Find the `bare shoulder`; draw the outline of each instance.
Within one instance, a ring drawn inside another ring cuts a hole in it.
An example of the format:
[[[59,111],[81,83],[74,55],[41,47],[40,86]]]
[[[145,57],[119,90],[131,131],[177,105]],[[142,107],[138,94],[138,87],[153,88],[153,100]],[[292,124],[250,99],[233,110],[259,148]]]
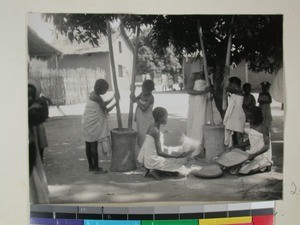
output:
[[[154,138],[155,139],[160,138],[160,132],[158,128],[157,128],[153,125],[151,125],[149,129],[148,134]]]
[[[150,103],[154,103],[154,97],[151,93],[149,96],[149,101]]]

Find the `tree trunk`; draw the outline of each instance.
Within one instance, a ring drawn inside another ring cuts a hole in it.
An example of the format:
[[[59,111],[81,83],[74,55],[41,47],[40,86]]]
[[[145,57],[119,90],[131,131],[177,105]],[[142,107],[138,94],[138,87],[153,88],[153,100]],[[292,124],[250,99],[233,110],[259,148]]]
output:
[[[135,85],[136,71],[136,67],[138,59],[138,44],[139,40],[140,28],[138,24],[136,28],[136,33],[137,33],[135,46],[134,53],[133,62],[132,71],[131,88],[130,86],[131,94],[132,95],[136,94],[135,93]],[[133,116],[133,101],[130,97],[129,117],[128,118],[128,129],[131,130],[132,130]]]
[[[223,69],[224,67],[223,60],[220,60],[216,59],[215,61],[214,80],[214,98],[216,105],[216,106],[219,111],[223,120],[225,112],[222,108],[223,96]]]
[[[115,65],[113,50],[112,39],[110,23],[109,21],[106,21],[106,25],[108,36],[109,52],[111,64],[113,80],[114,87],[115,91],[116,101],[116,108],[117,114],[118,128],[121,129],[122,129],[122,123],[120,107],[119,103],[120,97],[117,81],[117,79]]]

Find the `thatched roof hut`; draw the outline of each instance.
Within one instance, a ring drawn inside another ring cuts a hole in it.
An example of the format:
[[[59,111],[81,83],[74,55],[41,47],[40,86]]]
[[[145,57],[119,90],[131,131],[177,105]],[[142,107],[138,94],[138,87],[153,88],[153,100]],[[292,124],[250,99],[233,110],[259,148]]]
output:
[[[38,35],[33,29],[28,26],[28,53],[30,58],[36,57],[37,58],[47,58],[51,57],[55,55],[59,55],[62,53],[61,52],[49,44],[44,40],[38,36]]]

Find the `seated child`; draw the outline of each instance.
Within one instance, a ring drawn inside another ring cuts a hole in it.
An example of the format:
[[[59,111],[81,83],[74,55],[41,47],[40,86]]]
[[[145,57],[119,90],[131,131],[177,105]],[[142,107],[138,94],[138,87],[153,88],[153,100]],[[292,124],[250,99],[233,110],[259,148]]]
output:
[[[256,105],[256,101],[254,96],[251,93],[252,88],[250,83],[245,83],[243,86],[243,92],[244,92],[243,96],[244,96],[243,103],[243,107],[246,117],[247,122],[248,120],[248,112],[250,108]]]
[[[241,143],[243,140],[243,135],[246,118],[244,111],[242,107],[243,103],[243,92],[241,88],[241,80],[237,77],[230,77],[229,80],[229,86],[226,87],[227,92],[229,93],[228,106],[226,110],[223,123],[224,123],[225,127],[225,139],[224,144],[228,147]]]
[[[230,149],[236,148],[240,148],[246,146],[250,147],[250,149],[246,151],[249,155],[249,160],[244,163],[236,168],[236,171],[241,174],[251,174],[259,172],[271,171],[270,170],[273,163],[272,160],[272,153],[268,129],[263,125],[263,117],[261,109],[255,106],[249,110],[249,118],[250,126],[249,137],[249,141],[231,147]]]
[[[160,126],[167,123],[167,118],[168,114],[167,110],[161,107],[158,107],[153,110],[154,123],[150,126],[146,135],[146,138],[139,154],[137,160],[145,166],[145,175],[151,174],[155,179],[160,179],[160,174],[171,174],[168,172],[179,173],[183,173],[187,170],[183,164],[184,162],[180,161],[179,159],[187,156],[191,151],[185,152],[179,147],[175,152],[174,147],[171,151],[162,144],[163,135],[160,131]]]

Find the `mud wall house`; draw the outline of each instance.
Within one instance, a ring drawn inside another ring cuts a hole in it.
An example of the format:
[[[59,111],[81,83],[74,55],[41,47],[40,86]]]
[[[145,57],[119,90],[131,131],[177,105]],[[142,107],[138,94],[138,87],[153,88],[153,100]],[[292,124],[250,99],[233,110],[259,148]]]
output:
[[[58,60],[58,70],[71,70],[86,69],[103,75],[102,79],[103,78],[107,80],[110,86],[110,90],[114,89],[113,88],[113,80],[111,64],[110,60],[108,42],[107,37],[101,36],[98,41],[99,45],[94,46],[86,42],[84,44],[83,42],[79,43],[75,41],[71,43],[66,37],[60,36],[52,42],[53,46],[63,53]],[[112,38],[116,72],[119,89],[124,90],[129,90],[131,76],[133,56],[133,49],[130,43],[124,36],[120,30],[116,30],[113,34]]]

